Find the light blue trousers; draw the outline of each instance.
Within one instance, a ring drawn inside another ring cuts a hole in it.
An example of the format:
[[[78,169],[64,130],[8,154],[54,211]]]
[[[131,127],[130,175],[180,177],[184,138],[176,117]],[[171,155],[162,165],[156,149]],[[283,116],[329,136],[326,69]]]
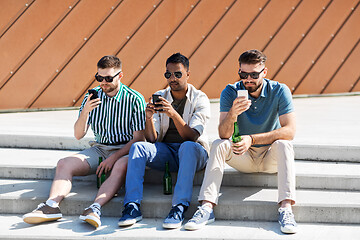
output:
[[[191,201],[193,185],[193,179],[196,171],[203,169],[206,165],[208,158],[208,152],[198,143],[190,141],[187,141],[182,143],[170,143],[158,142],[154,143],[144,142],[137,142],[133,144],[129,152],[129,158],[125,185],[126,191],[124,201],[124,205],[130,202],[134,202],[140,204],[143,196],[143,185],[145,170],[146,166],[157,170],[164,171],[166,161],[170,162],[169,163],[170,172],[178,172],[174,193],[172,201],[172,205],[182,204],[189,207]]]

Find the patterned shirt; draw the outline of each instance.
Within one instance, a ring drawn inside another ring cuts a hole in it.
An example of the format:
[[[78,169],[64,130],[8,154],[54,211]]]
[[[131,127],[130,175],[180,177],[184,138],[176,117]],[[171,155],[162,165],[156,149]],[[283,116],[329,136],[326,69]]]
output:
[[[101,101],[100,105],[89,113],[88,123],[91,127],[94,133],[96,142],[104,144],[108,144],[112,145],[127,142],[133,139],[133,132],[143,130],[145,129],[145,110],[146,106],[144,98],[141,94],[121,83],[120,84],[120,88],[117,94],[113,97],[108,97],[99,86],[95,88]],[[85,96],[80,108],[79,116],[87,100],[89,94],[87,93]]]

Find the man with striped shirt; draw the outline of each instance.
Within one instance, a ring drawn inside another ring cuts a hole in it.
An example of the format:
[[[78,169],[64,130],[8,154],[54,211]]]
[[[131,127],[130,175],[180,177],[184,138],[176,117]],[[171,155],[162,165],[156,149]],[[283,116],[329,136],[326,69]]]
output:
[[[91,147],[80,152],[72,156],[59,160],[56,169],[55,177],[50,192],[48,200],[40,204],[34,211],[23,216],[24,221],[32,224],[45,222],[60,219],[62,215],[59,208],[59,204],[66,196],[70,192],[72,185],[71,181],[73,176],[82,176],[95,173],[99,176],[104,173],[109,176],[101,186],[95,199],[93,204],[86,208],[80,218],[81,219],[96,227],[101,225],[100,217],[101,213],[100,208],[110,200],[124,183],[125,179],[128,157],[128,155],[131,145],[135,142],[144,140],[145,118],[145,109],[146,105],[143,96],[136,91],[129,88],[120,82],[123,76],[120,59],[115,56],[105,56],[99,60],[97,65],[98,71],[95,76],[100,85],[94,89],[95,93],[86,94],[80,108],[78,119],[74,126],[74,135],[79,140],[85,136],[89,127],[93,130],[95,137],[95,141],[89,142]],[[103,161],[99,164],[99,157],[102,157]],[[92,98],[96,93],[97,97]]]

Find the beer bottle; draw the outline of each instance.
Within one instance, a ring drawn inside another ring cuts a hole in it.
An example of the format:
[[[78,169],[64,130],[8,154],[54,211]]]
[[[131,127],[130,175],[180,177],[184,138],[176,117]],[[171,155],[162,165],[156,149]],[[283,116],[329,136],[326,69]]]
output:
[[[169,168],[169,164],[168,160],[165,164],[165,170],[163,178],[163,191],[165,195],[169,195],[172,194],[172,179],[171,174]]]
[[[106,180],[106,175],[104,171],[103,171],[100,177],[98,175],[97,178],[97,188],[100,188],[101,184]],[[102,157],[99,157],[99,165],[100,165],[102,161]]]
[[[234,122],[234,131],[232,137],[232,142],[236,143],[241,141],[241,137],[239,132],[239,128],[237,122]]]

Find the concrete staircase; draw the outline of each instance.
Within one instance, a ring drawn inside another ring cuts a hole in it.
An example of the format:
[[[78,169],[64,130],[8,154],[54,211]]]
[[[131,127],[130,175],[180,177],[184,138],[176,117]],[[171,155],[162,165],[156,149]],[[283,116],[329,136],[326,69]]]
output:
[[[276,239],[281,237],[294,238],[312,236],[315,227],[325,229],[324,239],[338,239],[332,232],[332,227],[360,234],[360,149],[356,147],[342,147],[336,148],[336,154],[329,155],[320,153],[327,153],[335,147],[296,145],[297,193],[297,203],[294,209],[296,219],[300,225],[301,232],[291,236],[286,236],[280,233],[277,221],[277,180],[276,175],[262,174],[242,174],[228,167],[225,173],[221,190],[222,194],[219,204],[215,209],[216,223],[205,228],[202,236],[198,232],[188,232],[183,230],[165,231],[161,229],[162,220],[167,215],[171,205],[171,196],[163,195],[161,183],[162,173],[152,170],[147,170],[145,179],[144,198],[142,205],[142,212],[145,220],[131,228],[117,228],[117,222],[123,208],[123,190],[106,205],[102,208],[102,215],[103,227],[95,231],[77,218],[84,208],[90,205],[96,194],[96,176],[79,177],[75,178],[72,191],[60,206],[65,218],[55,223],[49,223],[35,226],[31,226],[21,221],[21,215],[32,210],[41,202],[47,199],[54,173],[57,160],[74,153],[74,150],[64,150],[61,141],[54,147],[53,143],[50,148],[57,148],[62,150],[45,149],[50,145],[44,144],[42,148],[20,148],[22,140],[21,135],[16,141],[16,148],[1,147],[0,152],[1,159],[0,166],[0,218],[2,222],[6,222],[12,225],[3,225],[0,229],[0,239],[78,239],[80,235],[85,238],[96,236],[101,233],[101,239],[109,239],[120,237],[141,239],[166,238],[185,238],[190,239],[200,237],[210,239]],[[187,218],[191,217],[197,206],[197,197],[203,176],[203,172],[198,172],[195,177],[192,204],[186,215]],[[78,228],[82,229],[72,235],[68,233]],[[41,139],[37,135],[37,142],[47,142]],[[230,230],[241,235],[231,235]],[[215,231],[221,227],[227,231]],[[39,229],[39,231],[30,231],[30,229]],[[345,239],[341,233],[339,239]],[[177,177],[173,174],[174,183]]]
[[[353,111],[360,102],[360,96],[354,97],[310,99],[294,99],[298,113],[298,133],[294,143],[296,158],[297,180],[297,202],[293,209],[299,225],[299,233],[292,235],[281,234],[277,220],[277,175],[259,174],[242,174],[230,168],[226,169],[221,190],[222,194],[218,205],[215,209],[216,222],[200,230],[191,232],[182,228],[171,231],[162,229],[162,222],[170,209],[171,197],[162,194],[161,183],[162,173],[152,170],[147,170],[145,178],[144,199],[142,205],[143,220],[130,228],[118,228],[117,223],[123,209],[124,189],[102,209],[102,226],[97,230],[77,218],[83,209],[91,204],[97,192],[95,176],[75,177],[72,191],[60,205],[64,218],[56,222],[37,225],[30,225],[23,222],[21,218],[23,214],[33,210],[39,203],[46,200],[55,171],[56,161],[86,147],[88,140],[93,138],[91,132],[85,139],[78,141],[72,137],[72,126],[78,111],[65,111],[0,114],[0,239],[133,239],[295,239],[360,239],[360,142],[358,136],[360,135],[359,112]],[[204,173],[200,172],[195,175],[192,204],[186,215],[187,219],[193,214],[198,204],[197,197]],[[212,119],[210,136],[213,141],[216,137],[216,132],[218,105],[212,104]],[[175,173],[172,180],[176,181]]]

